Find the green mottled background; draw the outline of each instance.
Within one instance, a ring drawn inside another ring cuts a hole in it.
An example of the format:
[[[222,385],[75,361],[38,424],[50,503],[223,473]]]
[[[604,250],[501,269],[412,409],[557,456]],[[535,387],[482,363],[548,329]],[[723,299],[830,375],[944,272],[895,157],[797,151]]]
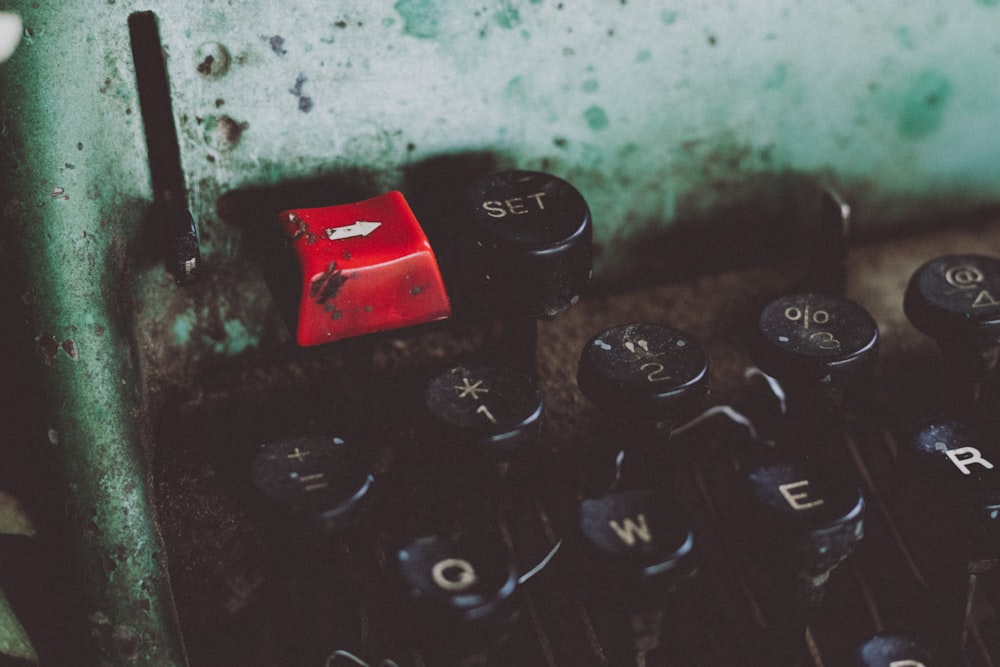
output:
[[[66,209],[81,230],[107,212],[139,214],[151,196],[126,23],[130,11],[153,9],[159,17],[184,165],[208,271],[218,273],[243,254],[244,231],[219,219],[217,200],[230,191],[356,175],[351,193],[398,187],[415,199],[430,188],[443,197],[456,186],[425,167],[449,156],[478,168],[514,166],[549,170],[570,180],[585,194],[595,213],[598,275],[617,276],[637,243],[679,223],[774,233],[773,220],[807,219],[815,213],[801,193],[807,184],[830,183],[840,189],[853,207],[860,231],[965,214],[995,203],[1000,189],[1000,15],[994,1],[837,3],[777,2],[590,2],[525,0],[284,3],[258,1],[148,2],[96,0],[71,3],[7,3],[22,14],[28,30],[23,45],[3,70],[7,166],[13,168],[14,194],[39,216],[56,220]],[[259,341],[263,321],[247,298],[217,293],[192,305],[153,269],[133,276],[159,311],[172,302],[163,340],[215,354],[236,354]],[[62,187],[69,200],[52,197],[53,187]],[[330,204],[347,196],[331,189]],[[238,285],[256,294],[260,284]]]

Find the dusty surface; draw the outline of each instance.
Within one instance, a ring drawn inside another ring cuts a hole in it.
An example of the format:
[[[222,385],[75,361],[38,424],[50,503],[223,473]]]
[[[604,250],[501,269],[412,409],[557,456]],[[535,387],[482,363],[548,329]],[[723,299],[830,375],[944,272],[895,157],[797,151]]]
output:
[[[402,451],[418,447],[419,416],[409,401],[423,376],[446,360],[475,350],[496,336],[496,329],[472,324],[428,328],[418,335],[385,339],[374,350],[377,393],[372,403],[349,415],[339,414],[346,376],[359,371],[344,368],[336,349],[312,354],[290,353],[285,359],[237,358],[231,365],[205,371],[193,391],[165,408],[159,435],[156,476],[159,505],[179,607],[196,664],[264,664],[282,652],[295,629],[273,619],[275,598],[288,603],[286,586],[303,583],[281,566],[289,561],[289,534],[275,533],[244,478],[254,444],[295,431],[363,426],[383,441],[373,443],[383,470],[390,470]],[[605,327],[632,321],[662,322],[687,330],[709,350],[713,371],[711,403],[739,402],[748,387],[742,371],[749,363],[744,344],[745,322],[761,303],[795,284],[802,266],[792,260],[781,265],[709,275],[686,282],[594,296],[562,315],[539,326],[539,372],[548,403],[542,449],[564,454],[593,447],[594,407],[587,404],[575,386],[576,360],[585,341]],[[901,297],[910,274],[922,261],[949,252],[989,253],[1000,246],[1000,223],[979,229],[943,231],[902,239],[853,246],[848,256],[848,295],[869,309],[878,322],[883,340],[873,396],[883,407],[881,417],[891,430],[913,417],[912,406],[933,404],[937,354],[934,344],[913,329],[902,314]],[[327,639],[352,644],[352,640],[332,631]],[[361,379],[354,375],[345,384],[359,388]],[[362,594],[374,582],[359,582]],[[339,578],[326,572],[319,579]]]

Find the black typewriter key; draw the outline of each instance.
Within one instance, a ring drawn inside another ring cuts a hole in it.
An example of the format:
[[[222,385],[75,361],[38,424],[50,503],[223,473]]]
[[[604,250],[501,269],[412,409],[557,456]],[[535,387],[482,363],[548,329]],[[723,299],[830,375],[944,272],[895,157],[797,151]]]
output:
[[[674,644],[669,631],[675,624],[672,619],[682,603],[681,598],[691,594],[697,569],[695,540],[687,514],[683,508],[663,492],[650,489],[634,489],[581,500],[573,509],[566,543],[559,557],[576,596],[607,616],[621,650],[635,658],[656,648],[663,642]]]
[[[929,586],[929,626],[921,629],[922,635],[937,638],[943,650],[958,655],[967,638],[967,624],[983,574],[995,567],[1000,556],[1000,448],[995,440],[976,425],[953,419],[939,419],[925,422],[914,429],[910,435],[900,439],[898,492],[907,510],[902,519]],[[943,551],[939,545],[949,545]]]
[[[573,538],[566,548],[569,564],[588,594],[600,599],[632,603],[661,601],[664,595],[694,573],[696,569],[694,539],[685,511],[662,492],[648,489],[635,489],[582,500],[577,507],[572,528]]]
[[[766,621],[761,637],[762,649],[767,657],[765,664],[799,664],[806,654],[805,633],[811,619],[823,602],[831,572],[850,555],[863,538],[865,502],[859,487],[825,464],[780,462],[756,467],[742,472],[737,493],[729,510],[733,542],[749,557],[748,578],[749,585]]]
[[[993,559],[1000,557],[1000,446],[995,438],[988,437],[972,425],[956,420],[930,421],[917,428],[911,437],[903,441],[904,446],[900,456],[902,463],[912,469],[924,497],[936,506],[934,513],[941,517],[939,529],[947,528],[958,533],[957,537],[966,543],[965,553],[974,558],[979,557]]]
[[[357,516],[373,482],[368,454],[364,447],[334,436],[317,435],[286,439],[260,444],[253,460],[251,475],[254,486],[276,509],[287,517],[325,533],[335,533],[347,527]]]
[[[566,181],[545,173],[528,171],[506,171],[494,175],[472,187],[469,194],[467,219],[462,222],[462,237],[466,260],[463,273],[470,294],[504,311],[540,319],[552,318],[576,302],[589,279],[591,271],[591,215],[587,203],[578,191]]]
[[[398,640],[425,651],[436,660],[430,664],[448,663],[484,653],[505,640],[520,613],[518,601],[518,575],[502,542],[490,533],[466,531],[424,536],[413,540],[390,555],[390,586],[388,608]]]
[[[862,399],[877,353],[879,334],[876,322],[864,308],[852,301],[835,295],[812,293],[784,295],[770,302],[760,312],[750,338],[750,353],[758,368],[779,383],[787,398],[787,414],[775,425],[779,444],[799,452],[828,452],[827,444],[841,428],[846,398],[850,397],[852,405],[864,405]]]
[[[847,558],[862,538],[865,503],[859,487],[827,466],[807,463],[775,463],[754,468],[744,473],[744,488],[736,507],[737,522],[736,527],[741,541],[763,565],[784,577],[791,576],[794,580],[795,599],[802,607],[816,607],[822,600],[825,583],[834,567]]]
[[[685,332],[666,326],[649,323],[633,323],[614,327],[597,334],[585,345],[578,364],[577,383],[584,396],[602,411],[625,418],[637,418],[655,421],[664,420],[675,424],[691,416],[708,394],[710,377],[708,356],[700,344]]]
[[[359,605],[361,589],[355,575],[357,562],[355,551],[359,544],[358,522],[372,495],[373,483],[370,460],[366,448],[356,442],[329,435],[312,435],[278,440],[259,445],[252,461],[250,477],[266,522],[271,563],[260,586],[259,606],[269,625],[286,637],[297,664],[318,664],[320,659],[357,632],[356,619],[344,615],[339,605]],[[336,598],[329,595],[331,590],[338,591]]]
[[[803,293],[779,297],[765,306],[758,317],[752,352],[755,362],[766,374],[796,386],[841,387],[869,370],[875,358],[879,336],[877,324],[868,312],[855,302],[834,295]]]
[[[610,328],[594,336],[585,344],[578,363],[577,383],[581,392],[600,412],[598,446],[596,453],[599,468],[608,469],[611,461],[623,452],[619,474],[629,478],[629,483],[640,486],[655,484],[662,471],[658,465],[666,453],[661,446],[668,440],[672,428],[694,416],[710,391],[709,357],[696,339],[681,330],[654,323],[631,323]]]
[[[457,262],[459,274],[454,280],[468,309],[501,317],[504,325],[501,340],[496,353],[501,360],[534,372],[538,319],[551,319],[577,302],[590,279],[592,231],[591,214],[586,201],[572,185],[550,174],[530,171],[503,171],[479,182],[469,189],[464,213],[458,222]]]
[[[943,667],[946,663],[939,661],[932,651],[910,636],[898,634],[886,634],[873,637],[858,647],[854,655],[854,667]]]
[[[957,344],[990,345],[1000,343],[1000,258],[967,254],[938,257],[920,266],[912,275],[904,295],[904,312],[912,324],[920,331],[945,345]]]
[[[482,456],[495,463],[508,462],[532,451],[537,440],[541,424],[544,402],[542,390],[534,377],[510,367],[476,363],[455,366],[433,378],[428,385],[425,394],[425,406],[440,435],[451,449],[468,449],[471,456]]]
[[[967,254],[942,256],[923,264],[912,274],[904,296],[904,312],[914,327],[938,342],[945,364],[940,382],[942,409],[958,414],[971,414],[976,408],[984,387],[983,382],[988,378],[996,364],[1000,339],[1000,258]],[[979,412],[989,415],[996,406],[996,395],[983,402]]]

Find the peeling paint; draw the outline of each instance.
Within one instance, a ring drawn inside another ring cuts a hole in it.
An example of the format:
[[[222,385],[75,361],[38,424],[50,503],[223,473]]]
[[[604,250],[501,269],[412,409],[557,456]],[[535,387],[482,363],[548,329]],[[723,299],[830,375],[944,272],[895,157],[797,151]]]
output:
[[[320,304],[324,304],[335,298],[340,289],[348,279],[337,266],[336,261],[330,263],[326,270],[312,279],[309,292],[311,298]]]
[[[79,349],[75,340],[71,338],[66,338],[59,347],[72,359],[75,361],[79,359]]]
[[[901,136],[913,139],[923,138],[931,134],[939,128],[943,121],[948,101],[952,93],[952,87],[948,78],[939,72],[932,70],[927,70],[916,76],[901,103],[902,107],[897,128]]]
[[[55,338],[49,334],[42,333],[37,336],[35,340],[45,356],[45,363],[48,365],[52,365],[59,350],[59,345]]]
[[[433,0],[399,0],[394,7],[403,20],[403,29],[406,34],[423,39],[434,39],[439,35],[441,15],[437,3]]]
[[[177,345],[181,347],[186,347],[189,343],[191,339],[191,333],[194,327],[194,314],[189,312],[178,315],[174,322],[173,327],[174,338]]]
[[[784,86],[787,76],[787,65],[784,63],[778,63],[770,72],[764,82],[763,86],[764,90],[776,90]]]
[[[590,129],[597,131],[603,130],[607,128],[609,124],[607,113],[602,107],[596,105],[587,108],[584,112],[583,115]]]
[[[516,7],[510,2],[505,2],[503,6],[494,16],[495,23],[502,28],[508,30],[515,28],[521,24],[521,17],[519,12]]]
[[[273,53],[280,56],[286,55],[287,51],[284,47],[285,39],[279,35],[273,35],[269,36],[265,35],[261,35],[260,39],[268,43]]]

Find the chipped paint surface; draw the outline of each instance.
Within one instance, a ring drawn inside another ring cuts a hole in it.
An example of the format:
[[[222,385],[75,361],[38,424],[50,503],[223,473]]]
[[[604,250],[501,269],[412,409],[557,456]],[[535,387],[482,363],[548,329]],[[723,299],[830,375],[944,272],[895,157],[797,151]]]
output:
[[[173,58],[170,65],[186,169],[194,182],[213,181],[230,190],[363,168],[387,188],[399,186],[404,174],[441,155],[491,153],[502,166],[550,170],[572,181],[588,198],[594,213],[598,276],[626,261],[612,250],[617,239],[716,216],[717,209],[773,210],[783,202],[788,174],[835,183],[854,206],[859,230],[998,201],[1000,155],[1000,47],[991,30],[992,3],[972,2],[945,8],[925,0],[900,13],[895,5],[810,7],[784,1],[761,6],[748,0],[664,9],[641,3],[582,6],[569,3],[493,0],[475,5],[426,0],[339,3],[336,9],[297,7],[293,13],[264,2],[253,3],[253,22],[225,12],[206,22],[185,20],[185,10],[162,10],[161,31]],[[216,128],[223,117],[248,125],[236,141],[221,141]],[[205,54],[229,54],[225,75],[205,78]],[[233,230],[217,227],[206,241],[209,252]],[[196,203],[213,225],[213,201],[196,195]],[[214,106],[224,99],[225,116]],[[792,218],[811,214],[793,209]]]

